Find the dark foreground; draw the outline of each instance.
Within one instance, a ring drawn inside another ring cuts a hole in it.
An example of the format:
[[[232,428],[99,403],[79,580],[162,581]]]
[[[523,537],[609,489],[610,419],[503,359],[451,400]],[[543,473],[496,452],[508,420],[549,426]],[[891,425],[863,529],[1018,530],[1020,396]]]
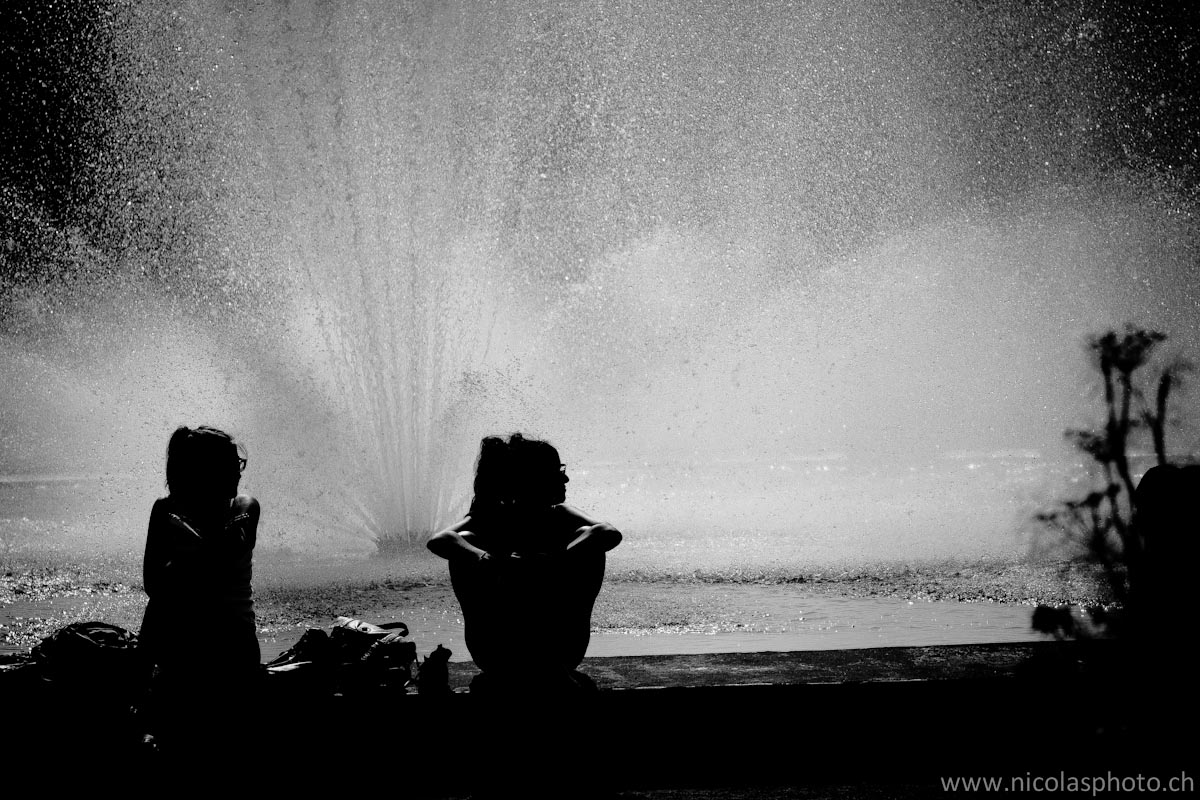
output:
[[[828,651],[586,659],[582,669],[594,678],[601,691],[583,698],[548,703],[484,701],[464,690],[476,671],[471,664],[450,663],[450,693],[421,696],[387,684],[352,687],[302,680],[269,680],[262,697],[255,753],[247,754],[238,786],[267,790],[336,788],[349,795],[383,788],[392,796],[521,796],[540,788],[547,796],[696,797],[719,798],[914,797],[944,795],[943,778],[998,777],[1010,788],[1035,788],[1032,780],[1109,776],[1120,779],[1194,777],[1190,757],[1195,739],[1195,694],[1171,679],[1148,681],[1145,656],[1118,642],[1097,641]],[[54,681],[3,674],[5,762],[27,765],[99,762],[121,766],[132,782],[157,773],[177,781],[181,766],[143,752],[122,691],[85,681]],[[215,777],[209,764],[193,774],[195,780]],[[7,771],[6,783],[25,772]]]

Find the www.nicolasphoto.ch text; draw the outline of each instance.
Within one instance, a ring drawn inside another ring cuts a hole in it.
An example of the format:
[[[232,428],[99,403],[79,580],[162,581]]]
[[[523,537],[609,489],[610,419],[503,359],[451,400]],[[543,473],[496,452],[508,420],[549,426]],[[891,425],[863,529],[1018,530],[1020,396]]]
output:
[[[1088,793],[1094,796],[1102,793],[1131,792],[1191,792],[1195,790],[1194,779],[1185,772],[1175,776],[1165,777],[1150,775],[1119,775],[1109,772],[1105,775],[1079,776],[1061,772],[1057,775],[1036,775],[1030,774],[1009,776],[944,776],[940,778],[943,791],[1016,792],[1069,792]]]

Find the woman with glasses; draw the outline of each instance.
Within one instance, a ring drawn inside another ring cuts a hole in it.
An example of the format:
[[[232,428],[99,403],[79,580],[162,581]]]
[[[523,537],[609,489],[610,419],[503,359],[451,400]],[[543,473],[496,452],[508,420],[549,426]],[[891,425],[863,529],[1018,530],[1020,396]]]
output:
[[[567,474],[557,451],[551,444],[515,433],[506,439],[493,436],[483,438],[476,466],[473,501],[466,518],[434,536],[427,546],[432,552],[448,560],[453,587],[463,611],[467,649],[483,674],[472,686],[473,692],[485,687],[544,690],[571,689],[587,685],[588,681],[575,672],[586,652],[590,636],[591,612],[604,575],[605,553],[621,543],[620,531],[565,504]]]
[[[258,501],[237,491],[246,460],[231,436],[215,427],[178,427],[169,440],[166,464],[167,497],[156,500],[151,510],[143,566],[144,588],[149,598],[138,640],[153,669],[151,713],[155,736],[165,748],[191,751],[227,747],[244,727],[235,721],[247,711],[249,698],[261,673],[251,586],[253,553],[260,514]]]

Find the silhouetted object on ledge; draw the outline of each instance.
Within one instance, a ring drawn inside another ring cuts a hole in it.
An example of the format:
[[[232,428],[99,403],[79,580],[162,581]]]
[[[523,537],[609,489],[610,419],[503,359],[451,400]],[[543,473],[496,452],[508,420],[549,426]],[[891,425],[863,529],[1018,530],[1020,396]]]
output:
[[[1057,640],[1103,638],[1111,621],[1109,612],[1102,607],[1098,607],[1075,610],[1069,605],[1058,606],[1038,605],[1033,613],[1031,623],[1034,630],[1053,635]]]
[[[590,637],[592,609],[603,579],[606,552],[619,544],[622,535],[613,527],[564,504],[568,477],[554,446],[514,433],[507,439],[492,436],[483,438],[476,466],[473,501],[465,519],[434,536],[428,546],[433,553],[448,559],[453,586],[464,615],[466,645],[475,663],[483,672],[472,685],[473,693],[557,694],[592,687],[591,681],[575,672],[585,655]]]
[[[412,679],[411,668],[417,657],[415,643],[407,639],[408,627],[404,622],[393,622],[377,625],[340,615],[328,632],[313,628],[307,629],[298,642],[266,665],[267,675],[273,689],[292,689],[296,694],[339,691],[358,694],[383,690],[402,692]]]
[[[418,669],[417,684],[418,692],[422,695],[450,694],[448,663],[452,654],[450,650],[439,644],[433,652],[424,658]]]
[[[31,649],[30,656],[40,669],[43,680],[92,682],[98,684],[107,683],[111,689],[128,684],[137,671],[138,638],[132,633],[118,626],[98,621],[72,623],[60,628]]]
[[[1031,618],[1031,624],[1034,630],[1053,635],[1058,639],[1070,639],[1076,636],[1078,625],[1069,606],[1058,606],[1038,605]]]
[[[266,664],[268,671],[280,674],[311,665],[321,665],[334,663],[336,651],[327,633],[323,630],[315,628],[308,628],[294,645]]]
[[[231,437],[218,429],[203,426],[196,428],[181,427],[172,434],[167,450],[166,479],[169,495],[156,501],[151,511],[143,569],[145,590],[149,598],[139,637],[147,661],[153,668],[149,706],[152,731],[160,746],[188,759],[202,753],[235,751],[250,741],[252,700],[262,676],[251,589],[253,552],[260,513],[258,501],[236,492],[246,461]]]
[[[415,643],[407,640],[408,628],[403,622],[393,622],[376,625],[361,620],[339,616],[329,632],[337,667],[335,685],[343,691],[370,691],[383,688],[402,689],[412,679],[411,667],[417,656]]]

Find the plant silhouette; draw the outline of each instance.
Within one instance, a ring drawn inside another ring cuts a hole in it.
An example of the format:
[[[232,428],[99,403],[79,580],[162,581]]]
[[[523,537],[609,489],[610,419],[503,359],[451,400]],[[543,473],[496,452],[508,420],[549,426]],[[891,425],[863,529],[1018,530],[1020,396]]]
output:
[[[1136,525],[1136,477],[1137,445],[1149,438],[1157,465],[1169,465],[1166,432],[1171,422],[1168,405],[1173,391],[1181,387],[1183,375],[1191,369],[1190,363],[1178,358],[1158,367],[1153,378],[1147,382],[1140,371],[1149,367],[1166,334],[1129,325],[1121,332],[1111,330],[1088,339],[1088,348],[1102,380],[1105,414],[1103,425],[1090,429],[1067,429],[1065,437],[1090,458],[1096,470],[1092,490],[1083,496],[1063,501],[1035,517],[1042,531],[1050,537],[1045,546],[1065,547],[1100,567],[1112,599],[1126,607],[1137,592],[1144,550],[1143,536]],[[1069,615],[1040,607],[1033,626],[1048,632],[1063,629]]]

